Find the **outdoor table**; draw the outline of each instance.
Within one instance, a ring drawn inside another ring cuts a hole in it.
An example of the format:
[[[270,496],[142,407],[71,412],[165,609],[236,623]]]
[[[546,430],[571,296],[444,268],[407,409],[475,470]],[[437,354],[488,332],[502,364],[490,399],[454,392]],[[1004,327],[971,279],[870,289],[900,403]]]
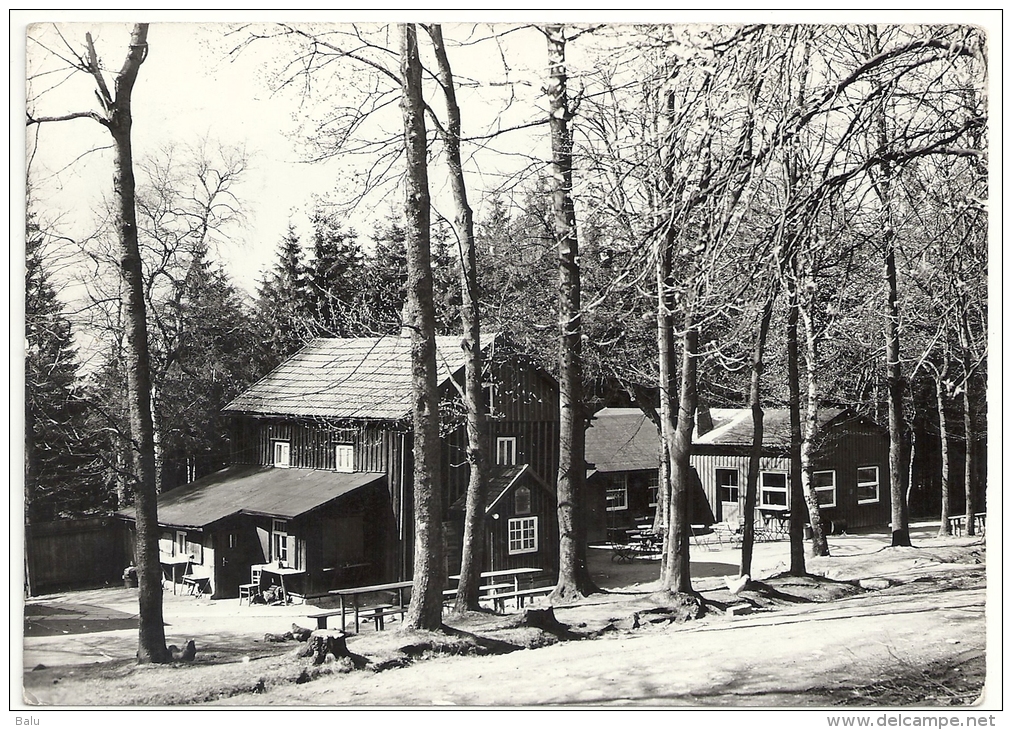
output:
[[[283,601],[286,605],[289,601],[289,594],[285,584],[285,576],[303,575],[306,571],[289,567],[280,567],[275,564],[267,564],[262,567],[262,572],[278,576],[280,584]]]
[[[403,581],[391,583],[332,590],[328,594],[339,596],[341,605],[341,628],[342,632],[346,631],[345,598],[349,596],[352,600],[355,621],[355,632],[359,633],[360,619],[358,597],[365,594],[386,591],[397,590],[398,600],[397,608],[404,609],[403,589],[412,587],[414,581]]]
[[[760,508],[760,513],[763,519],[764,527],[768,529],[772,526],[774,534],[780,536],[788,535],[789,527],[790,511],[786,509],[774,508]]]
[[[159,559],[162,566],[171,568],[171,572],[173,588],[173,594],[177,594],[176,581],[176,568],[181,565],[184,566],[183,577],[186,573],[186,568],[192,559],[190,555],[178,555],[172,556],[164,555],[160,555]]]
[[[514,591],[519,590],[519,577],[523,575],[532,575],[543,572],[541,568],[523,568],[507,569],[483,572],[480,574],[481,578],[488,578],[492,579],[499,578],[503,578],[512,579],[514,584]],[[459,581],[461,575],[450,576],[450,579]]]

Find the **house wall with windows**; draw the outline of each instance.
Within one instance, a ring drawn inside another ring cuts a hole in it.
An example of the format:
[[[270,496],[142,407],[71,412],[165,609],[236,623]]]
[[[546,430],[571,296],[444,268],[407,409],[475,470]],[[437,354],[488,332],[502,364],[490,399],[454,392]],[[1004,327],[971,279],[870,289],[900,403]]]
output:
[[[588,536],[590,542],[619,539],[638,521],[650,520],[656,498],[649,484],[656,484],[659,444],[655,427],[636,409],[606,409],[597,414],[587,434],[587,458],[591,465],[586,503]],[[888,436],[882,427],[845,409],[827,408],[820,411],[820,425],[813,451],[813,485],[827,526],[834,530],[887,524],[890,518],[888,472]],[[690,523],[706,525],[719,521],[738,523],[743,515],[752,427],[749,409],[703,409],[698,416],[691,456],[694,480],[689,489]],[[757,497],[758,509],[787,510],[790,504],[789,415],[786,409],[767,409]]]
[[[819,502],[824,522],[831,530],[866,527],[888,523],[890,516],[888,472],[888,439],[881,430],[872,424],[849,421],[838,425],[828,424],[813,455],[812,484]],[[696,446],[691,462],[714,513],[716,520],[737,523],[743,515],[749,456],[745,447]],[[760,470],[756,508],[785,509],[790,505],[789,482],[790,464],[788,456],[763,456],[760,460]]]

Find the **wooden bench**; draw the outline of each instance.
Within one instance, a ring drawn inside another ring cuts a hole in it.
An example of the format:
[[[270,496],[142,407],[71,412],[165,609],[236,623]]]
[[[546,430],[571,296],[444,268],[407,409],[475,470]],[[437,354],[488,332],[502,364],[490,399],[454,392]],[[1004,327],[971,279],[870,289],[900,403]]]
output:
[[[492,595],[494,609],[501,611],[505,611],[505,602],[509,599],[516,599],[518,609],[522,609],[526,599],[549,594],[554,590],[555,586],[547,586],[524,589],[512,591],[505,593],[500,593]]]
[[[387,604],[372,606],[361,609],[365,619],[373,619],[376,630],[383,630],[385,626],[384,618],[391,616],[400,615],[402,622],[408,607]]]
[[[317,628],[325,630],[328,628],[327,624],[327,620],[329,617],[343,614],[343,608],[335,608],[315,611],[306,615],[307,618],[315,620]]]

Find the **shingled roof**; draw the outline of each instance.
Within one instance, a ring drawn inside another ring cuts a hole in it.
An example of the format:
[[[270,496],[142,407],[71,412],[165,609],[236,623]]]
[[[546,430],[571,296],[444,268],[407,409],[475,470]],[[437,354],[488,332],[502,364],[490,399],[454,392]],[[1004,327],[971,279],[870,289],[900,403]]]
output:
[[[367,419],[400,420],[410,416],[411,380],[410,337],[386,336],[381,338],[314,339],[296,354],[227,405],[224,412],[264,415],[319,417],[335,419]],[[437,357],[437,380],[441,385],[465,365],[460,336],[436,337]],[[486,346],[494,338],[482,339]]]
[[[728,411],[732,417],[720,423],[714,417],[714,428],[699,436],[694,436],[693,444],[697,446],[711,445],[716,446],[751,446],[753,435],[752,415],[750,409],[718,409]],[[764,410],[763,425],[763,443],[764,447],[786,448],[790,447],[790,410],[785,408],[768,408]],[[821,408],[818,412],[818,427],[819,430],[845,412],[841,408]]]
[[[636,471],[657,468],[659,456],[659,443],[656,428],[638,408],[606,408],[597,413],[586,435],[586,457],[596,470],[602,472]],[[694,430],[693,447],[739,447],[751,445],[753,432],[751,409],[712,408],[697,415],[697,423],[709,419],[706,430],[701,434]],[[767,448],[787,448],[790,443],[789,409],[769,408],[764,410],[763,444]],[[819,429],[846,412],[838,408],[824,408],[819,410]]]
[[[486,514],[490,513],[493,509],[513,487],[524,478],[530,479],[554,497],[554,492],[528,464],[516,464],[518,465],[495,466],[490,469],[486,493],[485,510]],[[466,492],[450,505],[450,510],[463,511],[466,506]]]

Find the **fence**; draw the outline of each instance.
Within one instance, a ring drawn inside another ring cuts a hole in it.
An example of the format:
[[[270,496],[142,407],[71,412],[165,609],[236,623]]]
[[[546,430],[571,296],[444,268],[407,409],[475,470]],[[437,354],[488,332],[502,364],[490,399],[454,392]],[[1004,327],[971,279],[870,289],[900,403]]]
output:
[[[72,588],[96,587],[120,582],[124,568],[131,562],[126,546],[125,523],[116,518],[99,517],[26,525],[25,540],[28,593],[34,595]]]

